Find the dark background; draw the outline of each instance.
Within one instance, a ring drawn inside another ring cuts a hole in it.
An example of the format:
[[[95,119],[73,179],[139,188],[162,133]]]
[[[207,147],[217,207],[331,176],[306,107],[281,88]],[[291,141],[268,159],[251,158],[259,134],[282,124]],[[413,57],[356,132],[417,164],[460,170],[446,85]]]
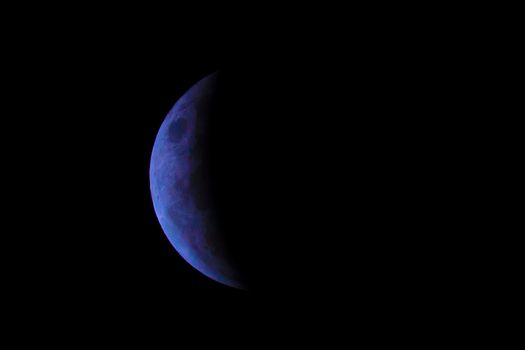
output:
[[[116,288],[160,283],[158,294],[167,298],[186,293],[237,294],[242,293],[220,285],[206,278],[183,261],[165,239],[152,210],[148,184],[149,155],[158,127],[176,100],[199,79],[217,70],[222,73],[224,97],[219,114],[223,123],[214,125],[216,138],[210,145],[217,150],[213,168],[218,207],[229,243],[255,294],[350,293],[367,298],[393,296],[396,288],[412,290],[432,268],[432,262],[427,260],[435,248],[431,247],[435,213],[427,207],[424,197],[441,185],[429,181],[440,171],[426,161],[432,154],[430,118],[421,123],[420,112],[433,102],[419,81],[421,74],[431,76],[424,65],[416,72],[412,63],[382,59],[381,52],[368,51],[338,58],[338,52],[330,52],[327,59],[313,60],[300,51],[274,51],[274,57],[260,57],[258,51],[244,57],[225,58],[218,55],[218,47],[181,58],[177,50],[155,53],[145,60],[135,60],[120,50],[110,59],[102,59],[75,78],[75,88],[84,78],[87,83],[77,94],[69,92],[67,107],[83,106],[71,126],[76,130],[71,136],[74,145],[78,145],[75,162],[83,186],[72,203],[82,202],[81,221],[86,234],[80,251],[101,260],[101,264],[83,263],[86,273],[97,271],[101,276],[92,276],[97,283],[101,277]],[[423,239],[420,231],[428,232]]]
[[[408,333],[409,339],[435,328],[439,340],[444,333],[464,334],[466,326],[504,318],[490,316],[489,301],[499,310],[508,297],[504,272],[512,267],[519,254],[508,254],[509,241],[494,247],[507,221],[494,214],[494,207],[512,206],[508,200],[492,200],[491,193],[517,193],[508,184],[505,163],[518,164],[501,156],[519,148],[519,137],[507,138],[511,123],[493,129],[499,117],[516,115],[509,100],[518,100],[514,82],[518,75],[508,59],[519,56],[511,33],[517,32],[514,22],[480,6],[464,9],[434,6],[430,9],[372,4],[370,9],[279,8],[231,9],[220,3],[222,11],[202,7],[197,11],[186,11],[179,2],[156,13],[132,6],[40,4],[13,10],[3,4],[0,25],[0,109],[2,172],[3,227],[0,241],[2,312],[7,324],[23,330],[15,341],[70,340],[82,343],[110,339],[120,342],[146,336],[148,349],[164,334],[171,344],[188,334],[193,342],[226,340],[229,347],[247,330],[263,333],[249,338],[252,343],[270,339],[275,330],[296,340],[329,331],[322,344],[342,334],[345,342],[365,333],[367,342]],[[198,80],[216,70],[225,74],[223,103],[213,145],[218,152],[213,161],[215,193],[226,237],[252,288],[248,293],[231,289],[206,278],[182,260],[164,237],[150,201],[148,174],[150,153],[159,125],[178,98]],[[505,298],[494,297],[493,290],[503,291]]]
[[[347,304],[360,308],[425,303],[451,294],[450,279],[463,279],[462,271],[450,273],[463,245],[455,234],[462,227],[451,223],[461,214],[462,192],[451,194],[451,181],[463,181],[456,170],[468,159],[451,147],[463,130],[453,119],[465,110],[456,108],[468,76],[468,62],[437,48],[431,33],[396,35],[383,30],[376,34],[372,29],[349,40],[336,36],[292,35],[270,41],[242,40],[230,42],[227,36],[208,37],[206,41],[152,35],[114,30],[102,34],[80,28],[72,37],[61,27],[33,33],[8,52],[9,91],[22,93],[12,100],[14,129],[25,135],[16,162],[31,169],[15,174],[32,195],[29,207],[26,200],[18,206],[35,214],[18,220],[26,237],[25,252],[17,260],[30,266],[20,277],[52,299],[89,309],[111,305],[126,311],[149,307],[165,312],[200,300],[227,300],[235,305],[277,300],[295,303],[304,296],[313,304]],[[169,244],[156,219],[150,197],[148,175],[150,154],[158,128],[171,107],[196,81],[217,70],[224,76],[223,99],[213,145],[218,150],[213,162],[217,201],[228,241],[252,288],[249,292],[238,291],[209,280],[186,263]]]

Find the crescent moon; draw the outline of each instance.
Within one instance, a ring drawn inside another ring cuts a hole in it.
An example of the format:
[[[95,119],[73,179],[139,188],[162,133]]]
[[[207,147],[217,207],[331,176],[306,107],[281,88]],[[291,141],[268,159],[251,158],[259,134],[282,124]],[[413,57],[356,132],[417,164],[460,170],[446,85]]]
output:
[[[241,289],[245,289],[242,279],[227,254],[214,218],[215,213],[210,197],[209,185],[210,181],[206,163],[205,148],[210,115],[209,111],[211,99],[216,89],[217,74],[214,73],[199,81],[184,94],[176,103],[166,117],[159,130],[154,143],[150,165],[150,190],[155,211],[163,231],[174,248],[189,264],[206,276],[225,285]]]

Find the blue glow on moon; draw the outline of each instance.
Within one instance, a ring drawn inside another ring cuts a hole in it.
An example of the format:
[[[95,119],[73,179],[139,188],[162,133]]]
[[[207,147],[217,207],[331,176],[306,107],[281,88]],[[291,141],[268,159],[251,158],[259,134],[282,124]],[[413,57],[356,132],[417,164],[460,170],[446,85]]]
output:
[[[210,117],[206,113],[206,106],[214,90],[216,75],[213,74],[201,80],[192,87],[178,100],[161,125],[153,147],[150,166],[150,188],[155,211],[164,232],[175,249],[193,267],[211,279],[232,287],[243,288],[240,278],[229,260],[224,248],[221,244],[220,235],[215,224],[213,208],[205,201],[200,200],[202,196],[206,196],[205,189],[208,174],[202,172],[203,159],[199,147],[202,147],[202,137],[206,137],[204,131]]]

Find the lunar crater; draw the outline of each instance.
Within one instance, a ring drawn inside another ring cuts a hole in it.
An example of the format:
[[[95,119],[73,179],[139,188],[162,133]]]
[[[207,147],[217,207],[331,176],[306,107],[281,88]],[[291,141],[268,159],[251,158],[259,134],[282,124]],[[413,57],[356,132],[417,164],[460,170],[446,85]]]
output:
[[[184,118],[178,118],[171,123],[169,128],[169,132],[170,140],[175,143],[180,143],[185,134],[188,128],[188,121]]]

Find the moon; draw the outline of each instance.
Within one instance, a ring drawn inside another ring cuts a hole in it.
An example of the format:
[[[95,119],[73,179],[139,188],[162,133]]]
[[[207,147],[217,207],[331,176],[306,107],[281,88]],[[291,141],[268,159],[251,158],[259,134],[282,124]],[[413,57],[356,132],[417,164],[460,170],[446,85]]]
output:
[[[227,252],[227,248],[221,240],[221,233],[217,225],[216,214],[210,191],[211,175],[208,171],[207,146],[208,131],[211,117],[210,104],[216,89],[217,74],[214,73],[202,79],[189,89],[176,103],[166,117],[159,130],[154,143],[150,165],[150,187],[154,208],[163,231],[174,248],[190,265],[211,279],[234,288],[246,289]]]

